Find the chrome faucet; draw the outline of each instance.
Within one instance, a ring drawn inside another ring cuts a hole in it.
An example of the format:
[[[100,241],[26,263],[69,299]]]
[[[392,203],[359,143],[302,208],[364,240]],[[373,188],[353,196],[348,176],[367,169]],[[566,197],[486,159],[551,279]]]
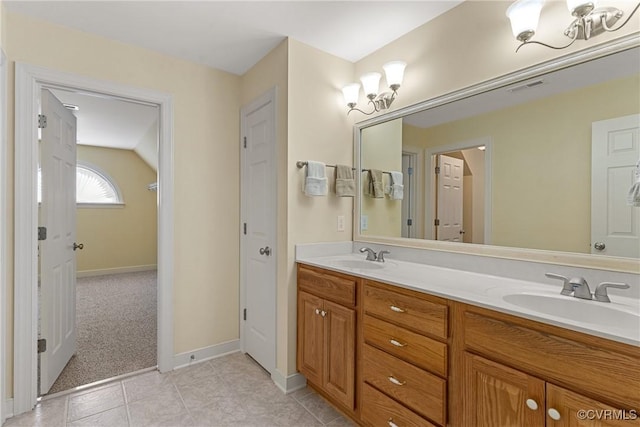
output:
[[[390,251],[385,250],[381,250],[377,255],[377,261],[380,262],[385,262],[384,255],[386,254],[390,254]]]
[[[367,255],[366,260],[371,261],[377,261],[377,256],[375,252],[371,249],[367,247],[363,247],[358,250],[362,253],[365,253],[366,251]]]
[[[607,292],[607,288],[628,289],[630,288],[630,285],[623,283],[603,282],[598,285],[593,296],[596,301],[605,302],[610,303],[611,301],[609,297]]]
[[[581,277],[575,277],[570,279],[565,276],[553,273],[546,273],[545,277],[563,280],[563,288],[560,294],[569,296],[573,294],[574,297],[584,299],[591,300],[592,296],[591,292],[586,280]]]

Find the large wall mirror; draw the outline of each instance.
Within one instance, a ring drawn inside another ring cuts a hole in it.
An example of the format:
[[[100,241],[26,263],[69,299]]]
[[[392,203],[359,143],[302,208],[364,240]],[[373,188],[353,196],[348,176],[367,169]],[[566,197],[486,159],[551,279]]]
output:
[[[590,55],[587,61],[574,57],[505,77],[400,111],[356,126],[358,167],[362,170],[358,203],[355,239],[411,244],[417,240],[439,242],[431,247],[460,251],[476,246],[510,248],[587,255],[593,260],[607,257],[624,258],[635,261],[640,257],[640,208],[627,204],[627,194],[635,179],[636,164],[640,159],[640,49],[636,44]]]

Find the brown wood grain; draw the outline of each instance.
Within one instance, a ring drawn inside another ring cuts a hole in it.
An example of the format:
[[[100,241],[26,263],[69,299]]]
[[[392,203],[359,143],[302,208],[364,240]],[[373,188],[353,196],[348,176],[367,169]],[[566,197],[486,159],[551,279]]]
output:
[[[365,314],[363,319],[364,325],[364,338],[365,342],[385,351],[399,358],[445,378],[447,374],[447,345],[443,343]],[[406,345],[402,347],[395,346],[391,343],[392,339]]]
[[[297,344],[297,368],[307,379],[310,382],[320,385],[322,384],[322,380],[324,341],[324,323],[322,317],[315,312],[316,309],[322,309],[323,305],[323,300],[317,296],[302,292],[298,292],[298,305],[297,309],[298,313]]]
[[[429,373],[413,365],[403,361],[373,347],[365,345],[363,357],[363,380],[424,417],[440,425],[445,425],[446,416],[446,380]],[[391,376],[396,382],[390,381]]]
[[[395,324],[403,326],[419,333],[430,335],[446,340],[448,334],[447,309],[446,303],[431,302],[426,294],[416,292],[411,295],[400,293],[394,287],[371,281],[365,281],[363,305],[365,313],[375,316]],[[402,311],[395,311],[391,309],[392,306]]]
[[[343,305],[353,307],[356,303],[356,285],[357,279],[351,276],[341,275],[307,266],[299,265],[297,282],[299,291],[300,290],[321,296],[325,299],[333,301]]]
[[[355,373],[356,315],[355,310],[338,305],[329,301],[324,301],[324,310],[328,313],[324,318],[325,351],[323,371],[324,375],[323,386],[327,393],[331,395],[348,408],[353,410],[355,406]]]
[[[375,427],[389,427],[392,425],[411,427],[436,427],[436,426],[374,388],[365,383],[363,387],[363,397],[362,420],[365,425]]]

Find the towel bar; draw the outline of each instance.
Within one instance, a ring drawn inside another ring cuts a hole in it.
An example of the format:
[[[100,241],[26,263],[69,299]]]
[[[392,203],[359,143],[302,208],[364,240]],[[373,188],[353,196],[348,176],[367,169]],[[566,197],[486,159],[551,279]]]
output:
[[[306,166],[307,166],[308,162],[306,161],[297,161],[296,164],[297,168],[300,169]],[[327,164],[324,166],[331,168],[336,168],[336,165]],[[357,170],[354,168],[352,168],[352,170]]]

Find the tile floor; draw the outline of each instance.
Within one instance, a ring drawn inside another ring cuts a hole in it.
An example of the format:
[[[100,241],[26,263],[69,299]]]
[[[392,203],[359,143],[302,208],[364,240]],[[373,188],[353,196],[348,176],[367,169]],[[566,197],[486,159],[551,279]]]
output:
[[[274,384],[266,372],[245,354],[236,353],[164,374],[155,371],[68,395],[44,400],[33,411],[8,420],[2,427],[29,426],[44,426],[48,427],[69,426],[113,427],[126,426],[299,426],[353,426],[354,424],[340,414],[315,392],[308,388],[286,395]]]

